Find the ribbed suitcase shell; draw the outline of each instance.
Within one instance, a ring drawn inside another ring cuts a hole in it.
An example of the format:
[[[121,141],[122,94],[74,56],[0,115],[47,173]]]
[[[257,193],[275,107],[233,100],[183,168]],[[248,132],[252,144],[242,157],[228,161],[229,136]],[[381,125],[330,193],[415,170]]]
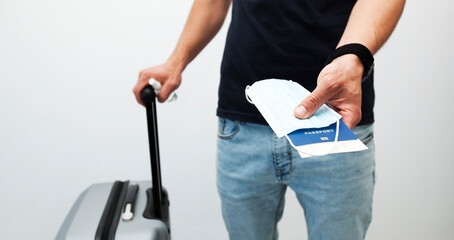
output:
[[[92,185],[88,189],[81,193],[68,214],[61,227],[55,239],[58,240],[86,240],[95,238],[96,232],[108,198],[114,182],[110,183],[101,183]],[[120,218],[114,239],[121,240],[125,239],[132,240],[166,240],[171,238],[166,224],[159,220],[143,218],[143,213],[146,206],[147,197],[145,191],[151,187],[151,181],[141,181],[137,182],[130,182],[130,184],[138,184],[139,188],[135,202],[134,213],[134,218],[129,221],[124,221]]]

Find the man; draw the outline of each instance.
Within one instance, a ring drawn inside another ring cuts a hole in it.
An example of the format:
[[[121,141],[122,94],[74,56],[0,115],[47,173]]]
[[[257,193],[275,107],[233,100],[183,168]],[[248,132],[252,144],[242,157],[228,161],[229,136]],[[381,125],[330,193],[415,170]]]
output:
[[[305,212],[309,239],[363,239],[370,223],[374,177],[373,113],[374,97],[372,68],[373,56],[390,36],[402,12],[405,0],[233,0],[232,19],[228,33],[222,64],[218,106],[219,128],[217,170],[217,183],[222,205],[223,217],[231,239],[261,240],[276,239],[278,235],[276,226],[282,215],[287,186],[294,190]],[[244,96],[244,88],[256,81],[269,78],[289,79],[299,83],[312,92],[293,112],[297,118],[308,118],[325,102],[341,114],[344,121],[368,147],[366,151],[328,155],[301,159],[285,138],[277,138],[255,107],[247,102]],[[222,25],[232,0],[195,0],[184,29],[173,53],[164,64],[142,70],[137,83],[133,90],[137,100],[141,104],[139,94],[150,78],[154,78],[163,85],[157,99],[163,103],[180,84],[182,71],[187,66],[216,34]]]

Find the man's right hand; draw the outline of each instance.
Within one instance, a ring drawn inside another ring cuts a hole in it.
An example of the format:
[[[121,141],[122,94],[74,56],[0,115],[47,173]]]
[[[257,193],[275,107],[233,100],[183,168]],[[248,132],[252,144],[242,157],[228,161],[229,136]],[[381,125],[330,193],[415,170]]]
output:
[[[155,79],[161,83],[162,87],[157,97],[159,102],[165,102],[171,93],[177,89],[181,83],[181,76],[182,70],[175,64],[170,61],[166,62],[166,63],[156,66],[144,69],[139,72],[138,80],[136,84],[133,89],[134,94],[138,103],[144,106],[144,104],[141,100],[140,94],[144,87],[148,85],[151,78]]]
[[[180,86],[181,82],[181,74],[184,69],[210,41],[216,34],[222,26],[232,0],[221,0],[217,1],[207,0],[194,0],[194,3],[185,26],[175,49],[167,62],[163,64],[140,71],[138,80],[133,89],[136,99],[139,104],[144,105],[140,98],[140,93],[152,77],[161,83],[162,87],[157,97],[159,102],[165,102],[170,94]]]

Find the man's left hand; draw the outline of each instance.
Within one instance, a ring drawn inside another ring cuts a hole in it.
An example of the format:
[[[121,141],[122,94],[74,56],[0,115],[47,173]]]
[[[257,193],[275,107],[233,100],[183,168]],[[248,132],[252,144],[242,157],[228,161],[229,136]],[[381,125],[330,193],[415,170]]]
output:
[[[357,125],[361,119],[361,81],[364,67],[360,59],[355,54],[347,54],[334,59],[331,63],[324,67],[318,76],[316,89],[308,96],[295,108],[294,113],[297,118],[304,119],[310,117],[325,103],[338,112],[347,126],[351,129]]]

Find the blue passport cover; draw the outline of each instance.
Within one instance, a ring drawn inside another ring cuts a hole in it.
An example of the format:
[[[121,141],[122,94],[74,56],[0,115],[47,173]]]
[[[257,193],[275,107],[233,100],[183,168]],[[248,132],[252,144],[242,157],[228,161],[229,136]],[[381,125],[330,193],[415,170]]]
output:
[[[288,137],[295,147],[298,146],[312,144],[317,143],[330,142],[334,142],[336,131],[336,122],[328,126],[320,128],[300,129],[292,132],[287,135]],[[339,130],[338,141],[355,140],[357,139],[356,135],[352,132],[344,122],[340,118],[339,123]]]

